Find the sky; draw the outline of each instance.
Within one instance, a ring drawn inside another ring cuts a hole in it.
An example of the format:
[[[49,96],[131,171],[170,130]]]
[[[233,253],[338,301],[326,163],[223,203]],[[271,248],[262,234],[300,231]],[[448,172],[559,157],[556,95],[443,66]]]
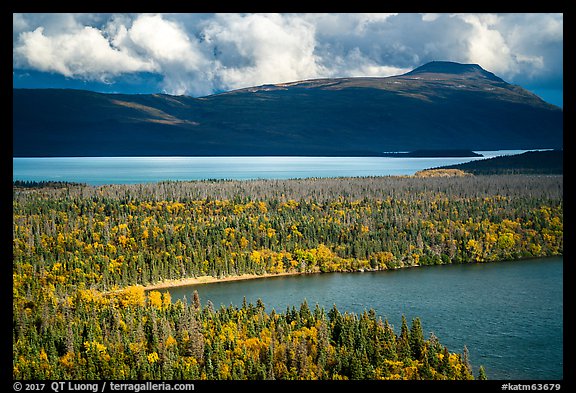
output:
[[[554,105],[563,106],[563,14],[533,13],[482,14],[378,13],[299,13],[273,14],[265,13],[243,14],[236,13],[208,14],[191,13],[153,14],[32,13],[13,15],[13,87],[18,88],[76,88],[111,93],[161,93],[199,97],[246,87],[321,78],[400,75],[431,61],[448,61],[477,64],[510,83],[522,86]]]

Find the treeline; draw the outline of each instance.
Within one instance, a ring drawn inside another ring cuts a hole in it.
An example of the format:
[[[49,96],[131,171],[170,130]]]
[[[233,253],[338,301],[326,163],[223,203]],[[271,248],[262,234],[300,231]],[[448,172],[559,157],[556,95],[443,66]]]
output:
[[[390,377],[413,378],[469,376],[437,368],[433,362],[447,357],[427,358],[430,374],[424,357],[413,356],[410,364],[398,352],[386,362],[374,353],[386,349],[381,338],[366,347],[366,354],[348,349],[342,353],[328,351],[338,345],[331,323],[319,316],[303,325],[308,329],[326,327],[328,356],[313,351],[312,342],[296,340],[297,317],[289,310],[284,314],[257,313],[257,322],[274,321],[275,330],[283,319],[291,328],[269,338],[267,349],[251,338],[263,339],[273,328],[263,324],[253,332],[239,310],[198,310],[194,323],[177,322],[183,313],[191,313],[187,305],[172,304],[166,294],[151,293],[146,297],[138,286],[171,279],[208,275],[219,277],[248,273],[317,272],[379,270],[431,264],[482,262],[563,254],[563,220],[562,177],[493,176],[453,178],[356,178],[271,181],[243,181],[170,182],[154,184],[27,189],[13,188],[13,374],[15,378],[144,378],[150,376],[161,378],[271,377],[280,378]],[[228,333],[209,328],[216,319],[221,325],[236,319],[238,333],[248,344],[239,347],[211,346]],[[275,369],[277,348],[285,348],[281,363],[298,362],[294,369]],[[360,317],[346,316],[352,320],[349,330],[360,329]],[[345,368],[359,360],[364,369],[353,372]],[[216,371],[224,356],[229,371]],[[372,329],[381,329],[381,324],[370,316]],[[241,351],[242,363],[236,364],[235,350]],[[454,356],[448,355],[454,365],[461,364]],[[296,361],[298,350],[307,355]],[[199,342],[211,344],[194,349]]]
[[[86,186],[68,187],[56,190],[48,189],[36,191],[46,197],[88,198],[97,197],[126,200],[132,199],[158,201],[166,200],[182,202],[207,198],[225,200],[248,197],[254,199],[260,199],[285,201],[290,199],[323,202],[341,198],[349,200],[368,199],[380,199],[388,196],[410,200],[419,198],[421,193],[442,193],[449,197],[463,198],[499,195],[510,197],[562,198],[563,188],[562,176],[525,176],[495,175],[464,178],[413,179],[409,176],[365,177],[343,178],[315,178],[282,180],[266,179],[244,181],[228,180],[207,180],[188,182],[177,181],[137,184],[116,184],[97,186]],[[15,198],[27,195],[24,191],[13,194]]]
[[[563,174],[563,150],[552,150],[548,151],[530,151],[520,154],[495,157],[487,159],[477,160],[464,163],[440,167],[446,169],[459,169],[475,175],[514,174]]]
[[[465,346],[462,354],[452,353],[432,334],[425,340],[420,320],[413,319],[410,328],[404,318],[398,335],[389,323],[376,316],[373,310],[358,315],[339,312],[335,305],[327,312],[318,306],[311,310],[305,301],[297,308],[293,306],[282,313],[268,312],[259,300],[256,305],[244,303],[241,307],[223,306],[215,311],[210,304],[202,308],[196,291],[192,304],[180,300],[172,304],[169,292],[152,291],[146,294],[142,287],[134,286],[117,292],[105,294],[92,290],[81,290],[61,299],[53,298],[50,292],[38,293],[21,308],[15,306],[13,330],[13,378],[29,380],[110,380],[190,380],[274,380],[394,379],[461,380],[474,379]],[[480,368],[477,378],[486,379],[485,371]]]
[[[85,183],[72,182],[62,181],[35,181],[15,180],[12,185],[16,188],[61,188],[79,186],[85,186]]]

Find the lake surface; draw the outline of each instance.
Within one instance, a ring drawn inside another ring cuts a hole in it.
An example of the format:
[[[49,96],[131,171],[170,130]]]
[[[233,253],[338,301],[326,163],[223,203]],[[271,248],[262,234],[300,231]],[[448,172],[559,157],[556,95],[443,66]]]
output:
[[[351,177],[368,176],[411,175],[420,170],[441,166],[455,164],[502,155],[523,153],[527,150],[502,150],[498,151],[478,151],[484,157],[448,158],[403,158],[381,157],[61,157],[39,158],[13,158],[13,179],[28,181],[66,181],[87,183],[92,185],[149,183],[167,180],[189,180],[224,179],[242,180],[253,179],[280,179],[322,177]]]
[[[318,303],[327,313],[334,303],[341,312],[361,313],[371,308],[393,325],[396,333],[400,332],[401,316],[405,315],[409,325],[414,317],[420,317],[426,339],[432,331],[450,351],[461,353],[465,344],[468,348],[475,377],[480,365],[484,365],[489,379],[550,380],[563,379],[563,257],[537,259],[481,264],[431,266],[378,272],[314,274],[199,285],[169,289],[173,300],[185,297],[191,302],[194,289],[198,290],[202,304],[206,305],[208,300],[217,308],[230,305],[241,307],[243,298],[254,304],[261,298],[269,313],[272,309],[282,313],[291,305],[298,307],[305,299],[312,310]]]

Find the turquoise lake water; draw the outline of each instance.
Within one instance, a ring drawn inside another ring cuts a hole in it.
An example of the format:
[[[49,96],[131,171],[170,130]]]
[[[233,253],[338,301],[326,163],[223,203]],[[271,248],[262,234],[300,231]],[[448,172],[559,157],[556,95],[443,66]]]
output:
[[[339,177],[411,175],[420,170],[441,166],[461,163],[501,155],[522,153],[526,150],[503,150],[499,151],[479,151],[484,157],[448,158],[402,158],[380,157],[61,157],[39,158],[13,158],[13,180],[38,181],[47,180],[80,182],[94,185],[147,183],[165,180],[179,180],[232,179],[236,180],[259,179],[280,179],[322,177]]]

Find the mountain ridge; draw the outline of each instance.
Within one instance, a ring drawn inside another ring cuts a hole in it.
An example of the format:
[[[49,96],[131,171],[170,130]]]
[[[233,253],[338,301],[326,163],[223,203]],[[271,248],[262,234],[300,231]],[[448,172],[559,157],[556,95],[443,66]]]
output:
[[[67,89],[13,89],[13,156],[84,156],[185,155],[379,155],[385,151],[406,151],[424,149],[463,149],[476,150],[562,148],[562,109],[549,104],[518,86],[509,84],[478,65],[465,65],[449,62],[431,62],[399,76],[380,77],[323,78],[249,87],[197,98],[162,94],[113,94]]]
[[[465,64],[447,61],[432,61],[404,74],[405,75],[415,75],[428,73],[458,75],[465,75],[478,77],[500,82],[505,82],[503,80],[491,72],[487,71],[477,64]]]

